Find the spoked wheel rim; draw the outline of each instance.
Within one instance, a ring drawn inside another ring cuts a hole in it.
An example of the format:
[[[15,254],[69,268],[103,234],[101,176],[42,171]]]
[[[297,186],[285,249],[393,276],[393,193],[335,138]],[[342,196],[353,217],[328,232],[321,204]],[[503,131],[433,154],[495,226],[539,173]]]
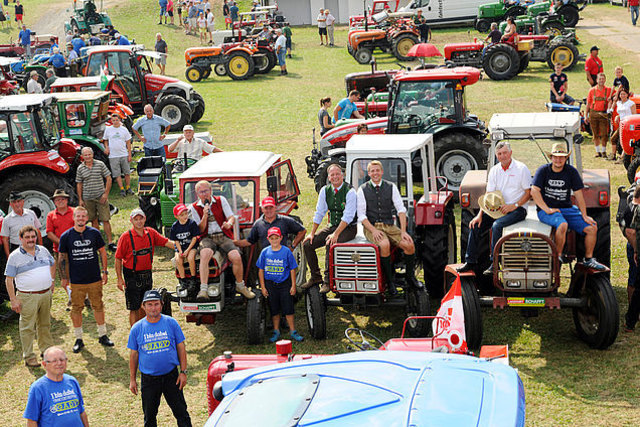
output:
[[[238,56],[231,59],[229,63],[229,68],[234,75],[238,76],[242,76],[247,74],[249,70],[249,65],[247,60],[243,57]]]
[[[552,54],[551,59],[552,63],[556,64],[557,63],[561,63],[564,68],[572,64],[574,59],[574,55],[572,51],[567,47],[562,46],[555,49]]]
[[[197,81],[200,79],[201,73],[198,69],[194,68],[192,68],[187,72],[187,76],[190,81]]]
[[[587,301],[585,306],[577,311],[577,316],[582,329],[589,335],[595,335],[598,331],[601,319],[600,314],[600,310],[598,306],[599,298],[595,290],[588,288],[585,291],[585,296]]]
[[[224,64],[216,64],[214,67],[214,71],[216,75],[221,76],[227,75],[226,74],[226,70]]]
[[[457,190],[459,187],[466,172],[470,170],[474,170],[478,169],[478,163],[469,153],[461,150],[452,150],[445,153],[438,161],[436,165],[436,173],[447,178],[449,190]]]

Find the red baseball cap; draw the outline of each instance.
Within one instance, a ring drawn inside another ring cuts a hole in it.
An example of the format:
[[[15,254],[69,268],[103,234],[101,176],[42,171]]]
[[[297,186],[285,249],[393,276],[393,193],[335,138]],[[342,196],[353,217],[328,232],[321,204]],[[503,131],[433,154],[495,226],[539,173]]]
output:
[[[281,230],[277,227],[272,227],[268,229],[267,236],[268,237],[275,235],[282,237],[282,235]]]
[[[261,205],[263,207],[271,206],[275,207],[276,205],[274,198],[270,196],[267,196],[262,200]]]
[[[180,214],[188,209],[185,204],[181,203],[178,203],[173,209],[173,213],[175,217],[179,216]]]

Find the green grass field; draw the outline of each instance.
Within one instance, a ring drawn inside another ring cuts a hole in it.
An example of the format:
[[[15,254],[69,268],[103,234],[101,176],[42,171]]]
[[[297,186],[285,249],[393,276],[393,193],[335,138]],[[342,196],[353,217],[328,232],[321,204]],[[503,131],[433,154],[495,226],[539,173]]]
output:
[[[620,334],[615,344],[607,351],[592,350],[577,338],[570,311],[542,312],[538,318],[523,319],[517,311],[496,311],[484,309],[484,344],[510,344],[512,366],[518,370],[525,386],[527,405],[527,425],[558,426],[562,425],[607,426],[637,425],[640,414],[640,390],[636,371],[640,364],[637,348],[640,341],[637,334]],[[304,158],[311,149],[312,129],[318,126],[316,115],[321,97],[331,96],[335,103],[344,96],[344,74],[369,68],[357,64],[345,49],[346,27],[336,30],[337,47],[320,46],[315,28],[293,28],[294,57],[288,61],[289,76],[280,78],[278,71],[242,82],[215,76],[193,86],[204,96],[208,108],[196,129],[210,131],[216,145],[225,150],[257,149],[274,151],[292,159],[303,191],[298,214],[309,227],[316,198],[311,181],[307,179]],[[109,284],[104,288],[109,332],[117,347],[106,349],[98,344],[95,323],[91,314],[85,312],[85,349],[78,355],[71,353],[74,337],[63,294],[58,289],[54,296],[53,333],[56,343],[68,351],[68,372],[80,380],[91,424],[102,426],[134,426],[142,424],[141,403],[128,390],[128,352],[126,348],[129,326],[122,293],[117,290],[112,264]],[[275,349],[270,345],[247,346],[245,338],[245,312],[242,306],[223,311],[214,326],[197,326],[186,323],[183,314],[175,314],[185,333],[189,362],[189,378],[185,393],[194,425],[202,425],[207,417],[205,388],[207,368],[212,359],[227,349],[237,353],[271,353]],[[468,109],[486,121],[496,112],[543,111],[549,92],[548,76],[551,71],[543,63],[532,63],[524,73],[512,81],[497,82],[486,79],[466,90]],[[137,41],[152,47],[156,31],[160,30],[168,42],[170,52],[167,73],[184,80],[184,49],[197,44],[197,38],[187,36],[177,27],[156,25],[156,0],[131,0],[119,4],[109,11],[118,29]],[[22,415],[29,385],[44,372],[40,369],[28,370],[22,363],[16,320],[0,325],[0,415],[4,425],[23,425]],[[399,335],[403,318],[401,310],[382,310],[356,311],[344,308],[331,308],[327,311],[329,336],[325,341],[308,340],[295,346],[296,353],[333,353],[347,351],[341,334],[349,325],[365,328],[384,340]],[[623,65],[633,88],[640,79],[636,54],[618,48],[578,28],[584,54],[593,43],[599,45],[610,83],[615,65]],[[612,226],[612,279],[623,316],[627,306],[626,286],[627,268],[623,239],[617,227]],[[588,139],[582,148],[586,168],[610,168],[612,195],[619,184],[626,184],[626,175],[622,167],[593,157],[594,149]],[[172,288],[175,282],[168,251],[158,250],[154,279],[157,285]],[[111,202],[120,207],[120,213],[112,220],[118,236],[128,228],[128,212],[137,204],[135,198],[121,199],[114,190]],[[434,30],[433,42],[440,48],[447,42],[468,40],[478,33],[464,29]],[[626,8],[597,5],[586,8],[584,15],[593,19],[605,15],[627,22]],[[585,79],[581,64],[569,73],[570,93],[575,98],[586,97],[588,86]],[[159,425],[173,425],[173,418],[165,403],[160,408]],[[397,68],[394,58],[379,54],[379,68]],[[297,319],[303,336],[307,332],[302,304],[297,306]],[[617,206],[617,196],[612,196],[612,223]],[[9,31],[0,31],[3,40],[9,39]],[[563,278],[568,280],[569,272],[565,268]]]

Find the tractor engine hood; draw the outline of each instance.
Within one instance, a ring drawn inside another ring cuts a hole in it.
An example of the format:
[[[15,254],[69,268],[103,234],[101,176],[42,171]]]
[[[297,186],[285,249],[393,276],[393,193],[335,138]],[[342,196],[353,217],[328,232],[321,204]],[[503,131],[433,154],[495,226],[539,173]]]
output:
[[[190,93],[193,88],[190,84],[181,81],[175,78],[160,75],[150,74],[146,74],[144,77],[147,90],[154,92],[159,91],[168,86],[181,88],[186,94]]]

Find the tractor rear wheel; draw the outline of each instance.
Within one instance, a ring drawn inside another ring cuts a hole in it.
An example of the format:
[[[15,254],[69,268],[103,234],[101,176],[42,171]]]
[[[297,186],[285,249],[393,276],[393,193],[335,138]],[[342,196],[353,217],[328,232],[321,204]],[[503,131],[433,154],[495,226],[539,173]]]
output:
[[[530,52],[527,52],[520,55],[520,65],[518,70],[518,74],[522,73],[528,66],[530,59],[531,55]]]
[[[565,27],[560,23],[558,22],[553,21],[551,22],[547,22],[541,25],[541,31],[543,35],[556,36],[561,36],[563,31]]]
[[[156,104],[154,109],[163,118],[169,122],[172,128],[181,129],[190,122],[192,112],[189,103],[183,98],[177,95],[171,94],[162,97]]]
[[[327,334],[326,327],[326,307],[324,303],[323,296],[320,294],[318,286],[313,286],[305,291],[305,307],[307,322],[310,334],[315,339],[325,339]]]
[[[194,99],[197,100],[197,104],[193,109],[191,116],[190,122],[195,123],[199,121],[202,117],[205,111],[205,103],[203,97],[199,94],[200,93],[194,92]]]
[[[610,208],[592,208],[587,210],[587,214],[595,220],[597,224],[597,237],[596,244],[594,248],[593,255],[598,261],[607,266],[611,266],[611,243],[610,220]],[[578,257],[584,257],[584,250],[583,239],[579,239],[577,247]]]
[[[579,13],[576,7],[572,5],[565,5],[560,8],[557,12],[559,15],[563,16],[564,20],[564,25],[567,27],[575,27],[579,20]]]
[[[491,22],[490,20],[486,19],[480,19],[476,22],[475,26],[476,30],[482,33],[486,33],[490,30]]]
[[[467,344],[470,349],[479,349],[481,345],[483,332],[482,323],[482,315],[478,293],[477,289],[474,282],[474,278],[467,276],[460,276],[461,285],[462,301],[464,315],[465,333]],[[453,284],[456,276],[448,275],[444,290],[448,292]]]
[[[509,80],[517,75],[520,65],[520,58],[516,49],[512,46],[504,43],[500,43],[488,47],[485,53],[483,61],[483,68],[486,74],[493,80]]]
[[[619,328],[619,308],[617,300],[609,279],[605,274],[595,274],[587,276],[585,284],[579,295],[572,295],[575,297],[585,297],[587,301],[585,307],[573,309],[573,318],[579,338],[588,344],[590,347],[598,349],[605,349],[612,345],[617,336]]]
[[[470,170],[474,170],[486,168],[487,155],[486,150],[479,138],[463,133],[449,133],[442,136],[436,134],[434,143],[434,147],[436,166],[436,175],[446,178],[448,185],[448,189],[457,192],[464,176]]]
[[[489,295],[493,293],[494,287],[492,277],[483,275],[484,270],[489,266],[490,248],[490,229],[484,229],[481,233],[478,240],[477,255],[477,266],[475,270],[476,279],[476,283],[481,294],[485,294]],[[478,212],[466,209],[462,209],[461,215],[460,238],[460,256],[461,262],[467,262],[466,257],[469,235],[471,231],[469,225],[471,221]]]
[[[189,66],[185,71],[185,76],[188,81],[193,83],[201,81],[203,77],[203,71],[200,67],[194,66]]]
[[[515,6],[508,9],[501,20],[505,20],[509,17],[515,18],[519,16],[526,15],[527,11],[525,7],[521,6]]]
[[[555,64],[559,63],[563,65],[563,70],[567,71],[572,69],[578,61],[579,56],[579,52],[577,48],[574,44],[566,40],[561,39],[557,40],[553,40],[549,43],[546,62],[551,69],[555,69]]]
[[[407,317],[414,316],[429,316],[430,307],[429,296],[424,287],[419,288],[412,286],[405,291],[406,304],[405,308]],[[425,337],[428,335],[431,324],[431,319],[415,319],[407,322],[407,332],[413,337]]]
[[[246,52],[240,51],[229,53],[229,58],[225,65],[227,75],[234,80],[245,80],[253,76],[255,69],[255,65],[253,60]]]
[[[371,50],[367,48],[362,47],[358,49],[357,49],[354,55],[354,57],[359,64],[369,64],[372,58],[372,52]]]
[[[408,61],[415,60],[415,57],[411,57],[407,56],[408,52],[413,46],[419,42],[418,38],[414,35],[409,33],[404,33],[393,39],[392,46],[392,54],[399,60],[404,61]]]
[[[640,156],[636,156],[631,160],[629,165],[627,168],[627,177],[630,184],[632,184],[634,181],[636,173],[640,172]]]
[[[259,291],[254,294],[256,294],[255,298],[247,300],[247,339],[249,344],[261,344],[264,340],[266,325],[266,318],[265,299]]]
[[[623,153],[622,156],[623,160],[623,164],[624,168],[628,170],[632,160],[632,157],[629,155],[625,153]]]
[[[216,64],[213,68],[214,72],[216,75],[221,77],[226,75],[227,74],[225,64],[219,63],[221,64]]]
[[[425,285],[432,299],[441,299],[444,294],[444,269],[446,265],[455,263],[457,252],[456,229],[455,218],[452,203],[446,207],[443,225],[435,226],[426,226],[418,228],[420,243],[419,254],[424,274]]]
[[[210,76],[211,72],[211,68],[212,67],[208,66],[204,68],[203,69],[203,74],[202,79],[206,79]]]
[[[42,74],[38,73],[37,78],[37,82],[42,86],[40,87],[44,88],[46,81],[45,76],[44,78]],[[27,85],[30,79],[30,73],[26,73],[26,75],[23,80],[21,87],[24,88],[25,92],[26,92]]]
[[[262,66],[260,68],[256,62],[256,66],[255,73],[258,74],[267,74],[276,66],[277,62],[277,58],[274,52],[268,49],[264,48],[259,48],[259,52],[264,55],[266,63]],[[259,61],[262,63],[263,61]]]

